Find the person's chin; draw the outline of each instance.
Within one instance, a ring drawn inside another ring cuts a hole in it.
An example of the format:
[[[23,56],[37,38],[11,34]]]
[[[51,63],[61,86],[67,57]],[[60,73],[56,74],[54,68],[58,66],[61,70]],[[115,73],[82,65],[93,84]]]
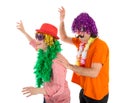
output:
[[[44,50],[39,46],[37,46],[37,50],[42,49],[40,50]]]

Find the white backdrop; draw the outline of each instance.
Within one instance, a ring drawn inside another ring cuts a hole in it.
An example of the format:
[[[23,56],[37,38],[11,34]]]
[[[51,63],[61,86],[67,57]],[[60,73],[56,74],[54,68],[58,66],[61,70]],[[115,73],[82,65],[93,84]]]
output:
[[[119,17],[120,18],[119,11],[118,13],[119,5],[118,0],[1,0],[0,3],[0,94],[1,98],[0,99],[0,103],[37,103],[42,103],[43,99],[43,95],[37,95],[27,98],[22,95],[21,91],[24,86],[35,86],[35,80],[33,72],[33,67],[35,63],[36,57],[36,52],[29,44],[27,40],[20,31],[16,30],[16,21],[22,20],[24,24],[26,30],[33,38],[34,36],[35,29],[38,29],[42,23],[46,22],[51,23],[59,27],[59,17],[58,8],[62,6],[66,9],[66,13],[65,22],[66,30],[69,36],[74,36],[71,31],[71,25],[73,20],[79,13],[83,12],[87,12],[95,19],[98,29],[99,37],[107,42],[109,46],[110,50],[110,90],[109,103],[114,103],[119,101],[120,85],[118,78],[120,78],[119,71],[120,68],[119,61],[120,56],[119,52],[119,48],[120,41],[118,37],[120,35],[120,31],[119,27],[120,23]],[[69,69],[67,73],[67,78],[71,92],[71,103],[79,103],[78,95],[80,90],[79,86],[71,82],[72,73]],[[76,48],[64,43],[60,41],[63,45],[62,46],[63,50],[62,52],[65,57],[73,64],[75,60]]]

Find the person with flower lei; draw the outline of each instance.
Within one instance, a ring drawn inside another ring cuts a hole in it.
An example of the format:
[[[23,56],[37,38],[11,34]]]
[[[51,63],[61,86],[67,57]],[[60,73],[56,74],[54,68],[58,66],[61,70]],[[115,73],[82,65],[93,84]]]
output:
[[[27,97],[38,94],[43,94],[44,96],[44,103],[70,103],[70,91],[68,86],[68,82],[66,80],[66,69],[63,65],[58,63],[56,58],[57,58],[58,55],[63,55],[60,53],[62,49],[60,45],[61,45],[59,41],[58,42],[59,37],[57,35],[57,29],[54,25],[47,23],[43,23],[40,28],[41,29],[36,29],[35,38],[34,40],[25,30],[22,21],[18,22],[17,23],[17,29],[19,29],[26,37],[31,45],[34,47],[37,52],[38,56],[37,57],[36,63],[34,67],[34,72],[36,79],[36,86],[38,87],[24,87],[22,91],[25,96],[26,93]]]
[[[65,15],[65,11],[64,7],[62,7],[58,10],[60,14],[60,24],[59,29],[61,40],[67,43],[75,45],[77,48],[76,64],[70,64],[66,58],[62,56],[59,56],[58,61],[59,59],[59,63],[61,63],[67,68],[73,71],[72,82],[78,84],[81,88],[79,95],[79,97],[80,103],[106,103],[108,102],[109,90],[109,48],[107,44],[107,43],[99,38],[97,28],[95,22],[89,14],[85,12],[81,13],[73,20],[72,27],[72,32],[76,34],[75,37],[68,37],[66,32],[65,29],[64,21]]]

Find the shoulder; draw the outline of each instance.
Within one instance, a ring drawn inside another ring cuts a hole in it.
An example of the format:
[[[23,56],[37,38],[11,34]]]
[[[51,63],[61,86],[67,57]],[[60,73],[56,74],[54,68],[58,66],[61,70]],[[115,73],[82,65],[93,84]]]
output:
[[[63,72],[61,73],[65,72],[66,74],[66,68],[60,63],[58,59],[60,59],[59,56],[57,59],[56,57],[53,61],[52,68],[54,72]],[[58,54],[61,55],[62,57],[62,54]]]
[[[96,38],[93,44],[94,45],[96,46],[108,48],[108,44],[103,40],[99,38]]]
[[[66,58],[60,53],[58,53],[57,56],[53,61],[53,62],[58,63],[59,63],[58,60],[58,59],[62,58]]]
[[[53,65],[56,65],[63,68],[65,67],[59,62],[59,58],[60,59],[66,58],[60,53],[58,53],[57,56],[53,61]]]

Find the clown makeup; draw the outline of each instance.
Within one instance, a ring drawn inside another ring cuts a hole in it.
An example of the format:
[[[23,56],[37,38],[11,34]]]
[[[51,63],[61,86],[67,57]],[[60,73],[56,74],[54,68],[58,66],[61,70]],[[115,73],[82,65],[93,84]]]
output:
[[[35,38],[40,41],[44,39],[46,37],[44,35],[40,33],[36,33]]]

